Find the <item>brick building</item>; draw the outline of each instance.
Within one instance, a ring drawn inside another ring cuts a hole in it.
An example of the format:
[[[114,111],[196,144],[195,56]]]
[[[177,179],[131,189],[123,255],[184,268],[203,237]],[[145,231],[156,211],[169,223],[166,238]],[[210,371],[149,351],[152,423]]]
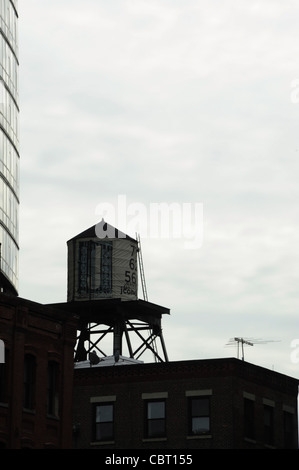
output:
[[[0,330],[1,344],[5,344],[5,363],[0,365],[0,448],[18,449],[23,448],[70,448],[72,444],[72,400],[73,378],[73,354],[76,335],[76,320],[71,315],[34,302],[16,297],[0,294]]]
[[[297,448],[298,436],[297,402],[298,380],[233,358],[188,361],[151,363],[147,364],[120,356],[118,363],[112,358],[106,357],[93,366],[88,360],[74,364],[74,351],[78,319],[71,313],[23,299],[0,294],[0,328],[1,344],[5,344],[5,363],[0,365],[0,448],[20,449],[24,448],[149,449],[291,448]]]
[[[121,365],[121,361],[111,366],[106,367],[100,364],[92,366],[87,362],[76,365],[74,376],[74,447],[92,449],[180,449],[297,448],[298,437],[297,428],[297,406],[298,380],[258,366],[233,358],[221,359],[186,361],[161,363]]]

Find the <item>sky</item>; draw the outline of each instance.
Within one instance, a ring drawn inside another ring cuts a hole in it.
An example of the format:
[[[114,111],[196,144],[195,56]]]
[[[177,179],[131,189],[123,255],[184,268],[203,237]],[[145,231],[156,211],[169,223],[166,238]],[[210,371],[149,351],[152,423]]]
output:
[[[149,301],[169,308],[171,313],[161,320],[169,360],[205,359],[237,356],[237,346],[225,347],[231,337],[264,339],[266,343],[245,347],[245,360],[299,379],[299,262],[298,243],[299,221],[299,162],[299,55],[298,2],[294,1],[168,0],[19,0],[21,188],[19,296],[45,304],[67,301],[67,240],[102,220],[101,209],[106,206],[105,220],[123,230],[132,229],[135,222],[139,223],[145,275]],[[160,222],[150,213],[153,206],[164,203],[169,209],[175,203],[183,215],[191,212],[190,232],[175,233],[169,220],[169,232],[149,230]],[[201,243],[188,245],[191,235],[200,232]],[[202,219],[196,218],[195,208],[202,208]]]

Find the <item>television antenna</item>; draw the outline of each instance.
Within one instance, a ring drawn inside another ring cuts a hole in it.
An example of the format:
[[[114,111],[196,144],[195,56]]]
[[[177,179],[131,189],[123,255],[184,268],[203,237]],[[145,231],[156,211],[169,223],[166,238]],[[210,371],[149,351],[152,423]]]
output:
[[[232,346],[236,344],[237,344],[237,356],[239,360],[239,356],[240,350],[241,348],[242,356],[242,361],[244,361],[244,345],[250,346],[254,346],[256,344],[266,344],[270,342],[275,342],[278,340],[266,340],[259,338],[258,339],[252,338],[235,337],[230,339],[228,343],[226,343],[226,346]]]

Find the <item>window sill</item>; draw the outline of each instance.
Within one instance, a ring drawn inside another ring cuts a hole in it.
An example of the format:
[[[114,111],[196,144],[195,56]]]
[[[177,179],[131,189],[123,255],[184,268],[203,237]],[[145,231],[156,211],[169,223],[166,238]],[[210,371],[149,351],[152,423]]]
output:
[[[93,441],[95,442],[90,442],[91,447],[92,446],[96,446],[111,445],[115,444],[115,441]]]
[[[60,421],[60,417],[58,416],[53,415],[49,414],[47,414],[47,419],[51,419],[56,421]]]
[[[165,437],[162,437],[158,438],[148,438],[142,439],[142,442],[156,442],[167,441],[167,438]]]
[[[249,438],[245,437],[244,440],[244,441],[249,443],[256,444],[256,440]]]
[[[187,440],[198,439],[208,439],[212,438],[212,435],[210,434],[204,434],[202,435],[187,436],[186,438]]]
[[[273,444],[264,444],[265,448],[270,449],[276,449],[276,446]]]
[[[23,412],[33,415],[37,414],[36,413],[35,409],[33,409],[23,408]]]

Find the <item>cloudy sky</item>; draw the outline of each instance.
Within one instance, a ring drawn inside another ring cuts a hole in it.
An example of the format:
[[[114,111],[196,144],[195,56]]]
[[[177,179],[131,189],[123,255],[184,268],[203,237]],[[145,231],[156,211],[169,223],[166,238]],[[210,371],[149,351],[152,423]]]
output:
[[[299,260],[298,243],[299,221],[299,135],[299,56],[298,1],[168,0],[19,0],[21,144],[20,296],[43,303],[66,301],[67,257],[66,241],[101,220],[99,205],[108,203],[117,210],[121,196],[126,202],[125,221],[131,221],[130,207],[144,207],[148,213],[148,224],[154,224],[149,215],[153,203],[164,203],[193,208],[202,203],[203,210],[202,231],[204,240],[199,248],[186,248],[186,237],[157,236],[141,233],[143,256],[149,301],[171,308],[171,315],[162,320],[169,359],[174,360],[237,356],[237,347],[226,348],[225,344],[234,336],[280,341],[245,348],[245,360],[299,378],[299,349],[297,354],[299,295]]]

